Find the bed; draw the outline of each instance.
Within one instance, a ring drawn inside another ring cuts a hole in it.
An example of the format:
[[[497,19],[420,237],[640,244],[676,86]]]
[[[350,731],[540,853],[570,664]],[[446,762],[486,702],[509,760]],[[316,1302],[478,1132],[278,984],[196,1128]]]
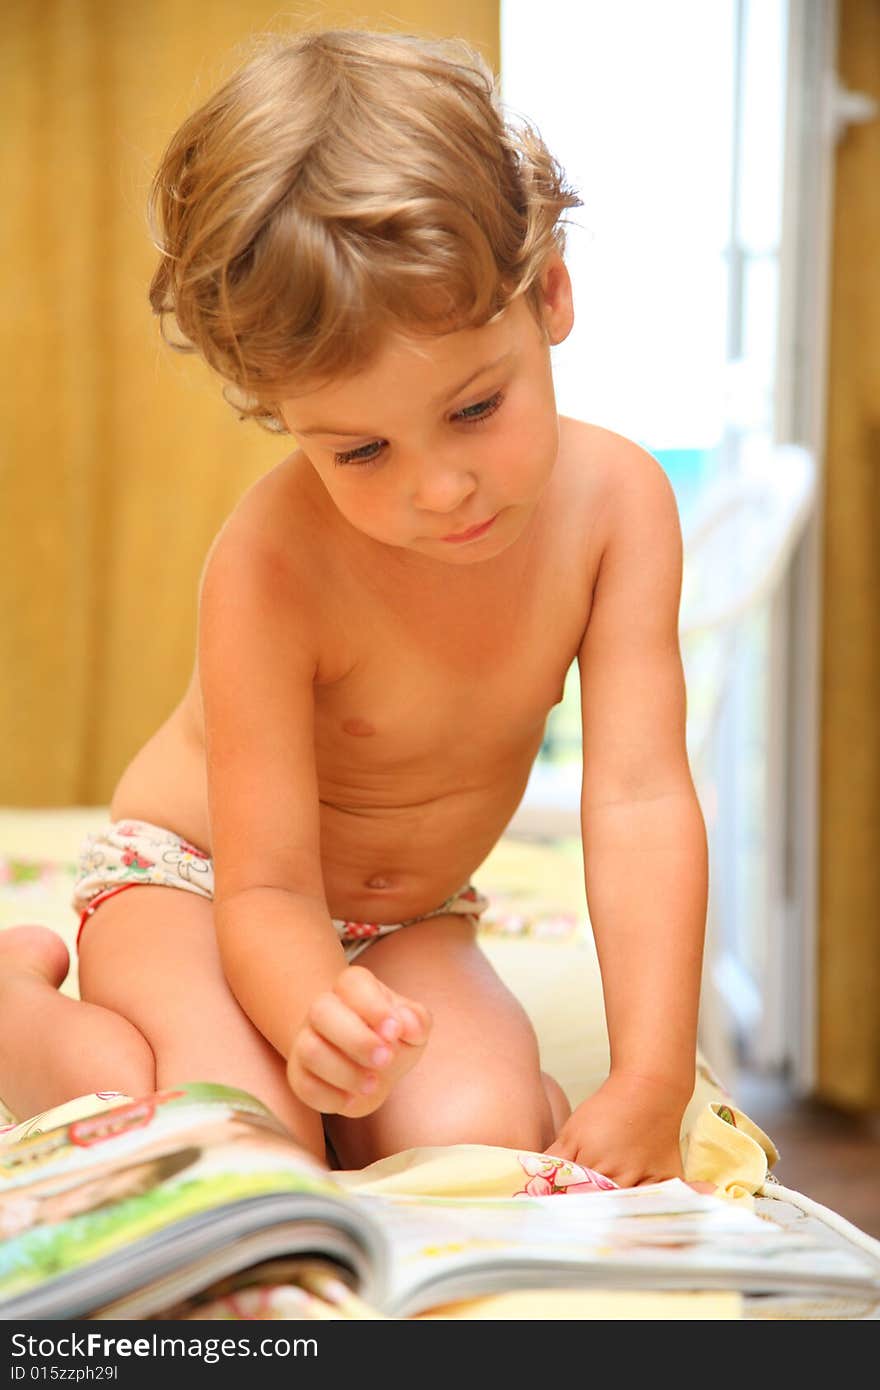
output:
[[[492,903],[481,924],[480,942],[496,969],[527,1009],[539,1036],[543,1065],[560,1083],[574,1107],[607,1075],[608,1053],[599,971],[588,922],[579,842],[565,837],[542,841],[508,833],[495,848],[475,878]],[[880,1258],[880,1244],[835,1213],[776,1183],[771,1170],[779,1157],[774,1144],[737,1105],[706,1057],[699,1053],[693,1094],[682,1124],[682,1148],[687,1179],[714,1182],[731,1201],[744,1201],[781,1222],[818,1222],[830,1238],[845,1240]],[[69,901],[78,852],[84,836],[107,820],[105,807],[56,810],[0,810],[0,929],[29,921],[51,926],[72,946],[76,923]],[[449,1318],[726,1318],[749,1317],[840,1319],[880,1318],[880,1304],[763,1300],[759,1305],[730,1294],[624,1294],[574,1293],[543,1302],[542,1291],[495,1296],[430,1314]],[[390,1159],[365,1171],[364,1182],[435,1183],[436,1151],[412,1151],[403,1166]],[[452,1149],[443,1168],[444,1190],[467,1193],[474,1178],[473,1154],[467,1162]],[[12,1116],[0,1106],[0,1142],[7,1143],[46,1125],[47,1117]],[[75,963],[62,989],[75,997],[77,986]]]

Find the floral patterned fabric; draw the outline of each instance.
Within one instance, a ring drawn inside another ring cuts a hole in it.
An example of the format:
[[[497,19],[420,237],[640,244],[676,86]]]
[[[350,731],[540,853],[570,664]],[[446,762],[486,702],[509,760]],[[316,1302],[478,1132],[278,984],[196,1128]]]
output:
[[[80,918],[79,938],[90,917],[101,903],[117,893],[138,885],[168,886],[195,893],[210,900],[214,892],[214,873],[212,860],[205,852],[169,831],[140,820],[126,820],[113,823],[101,832],[87,836],[80,854],[79,871],[73,894],[73,906]],[[476,921],[488,905],[488,900],[469,883],[427,914],[394,924],[333,919],[333,924],[343,944],[346,960],[350,963],[377,939],[429,918],[444,914],[471,915]]]

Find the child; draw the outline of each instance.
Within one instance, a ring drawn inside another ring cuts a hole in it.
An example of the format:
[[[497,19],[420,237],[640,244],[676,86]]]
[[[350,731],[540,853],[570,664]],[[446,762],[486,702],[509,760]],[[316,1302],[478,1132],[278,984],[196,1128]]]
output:
[[[628,439],[556,413],[549,349],[569,335],[573,314],[560,214],[578,203],[535,131],[505,125],[483,62],[461,44],[334,30],[268,42],[173,137],[152,193],[162,258],[151,288],[152,307],[219,373],[241,414],[294,436],[299,446],[246,493],[215,539],[202,574],[196,668],[182,701],[124,772],[111,801],[112,826],[86,844],[78,886],[81,1003],[56,992],[68,966],[64,944],[46,929],[21,927],[2,935],[2,1096],[21,1115],[99,1088],[137,1094],[194,1080],[222,1081],[257,1094],[313,1153],[353,1168],[409,1146],[473,1142],[552,1152],[599,1170],[625,1185],[680,1175],[679,1128],[692,1088],[707,879],[705,832],[686,757],[684,686],[676,633],[682,550],[675,497],[658,463]],[[469,881],[514,814],[571,661],[581,672],[584,762],[582,824],[588,901],[600,958],[611,1048],[610,1077],[572,1114],[558,1084],[542,1073],[534,1030],[475,942],[484,900]]]

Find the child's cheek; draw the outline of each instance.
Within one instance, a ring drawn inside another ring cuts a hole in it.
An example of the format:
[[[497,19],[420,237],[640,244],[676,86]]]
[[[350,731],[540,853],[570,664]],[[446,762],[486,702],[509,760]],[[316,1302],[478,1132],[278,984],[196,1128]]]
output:
[[[555,461],[559,443],[558,422],[555,410],[551,411],[541,402],[528,400],[511,420],[498,454],[505,460],[505,475],[509,483],[531,490],[535,485],[541,485],[548,475]]]
[[[372,475],[368,474],[346,487],[344,492],[338,496],[337,504],[341,512],[354,527],[377,540],[385,542],[394,540],[396,531],[400,529],[402,521],[403,501],[397,491],[379,474]]]

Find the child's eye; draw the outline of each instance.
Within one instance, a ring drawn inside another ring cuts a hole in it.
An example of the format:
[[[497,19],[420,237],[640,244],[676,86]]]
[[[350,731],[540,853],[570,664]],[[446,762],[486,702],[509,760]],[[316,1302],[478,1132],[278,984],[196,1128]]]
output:
[[[498,391],[490,398],[457,412],[453,418],[463,423],[470,424],[481,423],[490,417],[500,406],[504,397],[503,392]]]
[[[457,422],[471,425],[484,422],[498,410],[504,398],[504,392],[498,391],[492,397],[468,407],[454,414],[452,418]],[[334,453],[334,461],[337,466],[356,465],[368,465],[377,459],[386,442],[382,440],[376,440],[352,450]]]
[[[334,461],[336,465],[359,464],[371,463],[377,457],[379,452],[384,445],[384,441],[374,441],[350,451],[334,453]]]

